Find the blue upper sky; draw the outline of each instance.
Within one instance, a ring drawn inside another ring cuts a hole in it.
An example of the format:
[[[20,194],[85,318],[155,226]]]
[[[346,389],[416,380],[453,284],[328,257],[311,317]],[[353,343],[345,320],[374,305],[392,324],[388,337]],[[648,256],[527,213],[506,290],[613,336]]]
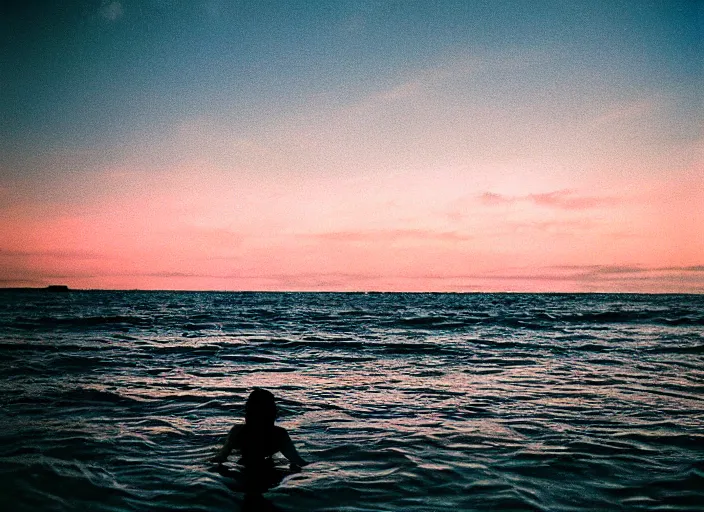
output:
[[[558,73],[601,73],[622,81],[623,88],[647,87],[656,82],[694,96],[702,82],[702,1],[593,1],[587,2],[465,1],[322,1],[318,2],[142,0],[53,2],[49,1],[4,2],[0,19],[0,69],[3,77],[0,98],[0,135],[3,151],[22,152],[37,146],[115,144],[136,128],[148,129],[184,116],[202,115],[223,117],[238,123],[258,123],[268,115],[347,102],[434,63],[466,53],[479,56],[496,52],[552,52],[560,55]],[[546,69],[545,81],[556,70]]]

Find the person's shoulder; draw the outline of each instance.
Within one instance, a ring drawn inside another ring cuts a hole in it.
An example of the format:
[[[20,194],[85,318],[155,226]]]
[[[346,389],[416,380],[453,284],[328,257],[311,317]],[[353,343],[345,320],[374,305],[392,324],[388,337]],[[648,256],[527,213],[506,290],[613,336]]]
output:
[[[228,435],[228,444],[233,448],[239,449],[243,442],[243,436],[246,436],[244,424],[235,424],[231,429]]]
[[[236,436],[242,433],[243,430],[245,426],[245,424],[235,424],[231,429],[229,433],[230,436]]]
[[[286,429],[282,427],[278,426],[274,426],[274,428],[273,432],[277,439],[285,439],[289,438],[289,435]]]

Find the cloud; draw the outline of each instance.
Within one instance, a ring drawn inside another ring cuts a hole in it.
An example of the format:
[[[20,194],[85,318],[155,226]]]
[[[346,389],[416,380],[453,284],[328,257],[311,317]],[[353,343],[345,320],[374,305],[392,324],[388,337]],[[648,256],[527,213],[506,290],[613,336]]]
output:
[[[693,265],[695,266],[675,267],[668,267],[661,269],[664,270],[676,270],[684,272],[703,272],[704,274],[704,265]]]
[[[547,273],[553,272],[555,280],[577,281],[597,283],[608,283],[648,281],[654,284],[659,283],[683,283],[687,282],[704,287],[704,265],[657,267],[649,267],[634,265],[565,265],[562,266],[545,267]]]
[[[697,273],[674,271],[664,273],[655,268],[632,267],[638,271],[630,275],[625,267],[597,266],[597,273],[559,271],[554,267],[506,269],[493,272],[451,273],[446,274],[438,272],[389,274],[384,276],[366,273],[327,272],[298,274],[284,274],[223,276],[224,278],[255,279],[289,289],[319,289],[380,290],[394,289],[413,290],[427,290],[429,286],[434,290],[463,291],[474,289],[528,291],[617,291],[650,292],[656,291],[677,292],[701,291],[704,287],[704,273]]]
[[[527,221],[510,221],[506,222],[506,227],[513,233],[528,232],[533,233],[540,232],[554,234],[565,234],[574,235],[581,232],[589,231],[598,226],[600,223],[590,220],[573,220],[555,220],[539,221],[535,220]],[[502,235],[506,233],[497,231],[498,234]]]
[[[495,193],[490,192],[486,192],[480,195],[480,201],[485,204],[490,205],[506,204],[514,202],[515,199]]]
[[[0,287],[11,287],[34,286],[45,286],[47,281],[31,279],[22,277],[23,278],[0,278]]]
[[[563,190],[554,192],[539,194],[532,194],[525,197],[537,205],[569,210],[579,210],[596,208],[602,206],[607,206],[614,203],[614,199],[608,197],[586,196],[579,196],[576,192],[569,190]]]
[[[96,252],[75,250],[47,250],[27,251],[5,250],[0,249],[0,258],[43,258],[66,259],[103,259],[105,256]]]
[[[115,21],[123,16],[123,8],[121,2],[115,1],[103,0],[99,12],[100,16],[107,20],[111,21]]]
[[[416,69],[397,78],[395,83],[385,84],[354,106],[370,109],[374,109],[397,103],[406,102],[415,108],[421,108],[422,103],[432,99],[435,94],[447,84],[471,75],[480,68],[480,61],[463,55],[455,59],[446,61],[434,66]]]
[[[490,205],[510,204],[519,203],[531,203],[540,206],[565,210],[584,210],[613,205],[616,201],[614,197],[598,196],[591,196],[581,195],[573,190],[565,189],[551,192],[536,194],[531,194],[520,196],[508,196],[490,192],[485,192],[478,197],[483,204]]]
[[[222,276],[217,276],[206,274],[195,273],[185,272],[179,272],[160,271],[156,272],[140,273],[118,274],[108,274],[112,276],[117,276],[126,275],[132,277],[162,277],[169,278],[173,277],[204,278],[217,278]]]
[[[436,231],[421,229],[380,229],[378,230],[344,231],[339,231],[309,234],[305,236],[321,240],[340,242],[383,242],[405,240],[418,240],[459,241],[471,240],[472,236],[452,231]]]
[[[628,121],[633,121],[633,119],[652,114],[655,110],[659,106],[655,98],[648,98],[620,104],[616,104],[611,106],[592,120],[592,126],[604,125]]]
[[[420,80],[412,80],[398,85],[388,90],[381,92],[378,97],[383,100],[390,101],[408,99],[419,94],[421,92],[423,85]]]
[[[147,284],[146,288],[177,289],[323,290],[352,291],[373,290],[420,291],[425,290],[462,292],[475,290],[494,291],[553,292],[589,292],[702,293],[704,289],[704,265],[661,267],[649,267],[622,265],[557,265],[541,267],[506,267],[484,272],[426,272],[402,271],[381,275],[375,272],[326,271],[314,272],[268,272],[239,270],[234,272],[213,273],[156,271],[152,272],[109,272],[66,271],[47,274],[30,270],[15,272],[13,276],[0,275],[0,286],[43,286],[61,281],[75,288],[109,287],[110,283],[118,288],[140,288]],[[205,281],[209,286],[203,287]]]
[[[467,285],[471,285],[479,289],[489,291],[520,291],[533,292],[558,291],[571,292],[698,293],[704,292],[704,265],[672,267],[649,267],[614,265],[566,265],[531,268],[500,269],[494,272],[463,274],[433,274],[410,276],[405,277],[421,282],[432,282],[435,289],[467,289]]]
[[[277,286],[287,289],[328,289],[332,290],[337,289],[365,289],[371,287],[379,278],[379,276],[370,274],[342,272],[323,272],[319,273],[283,274],[275,274],[255,276],[246,276],[247,278],[258,279],[265,279],[277,284]]]

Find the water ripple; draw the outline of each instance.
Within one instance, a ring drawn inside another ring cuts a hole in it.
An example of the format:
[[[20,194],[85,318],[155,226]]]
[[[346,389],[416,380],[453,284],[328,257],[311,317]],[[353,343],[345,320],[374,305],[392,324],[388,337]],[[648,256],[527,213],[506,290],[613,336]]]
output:
[[[18,511],[265,510],[301,511],[572,510],[695,510],[704,508],[704,297],[623,295],[262,294],[144,292],[78,292],[60,295],[35,292],[0,293],[0,500]],[[234,461],[219,473],[208,461],[232,424],[242,417],[242,403],[254,385],[269,388],[279,397],[280,421],[312,464],[300,473],[287,472],[284,459],[279,460],[283,482],[260,497],[245,494],[246,481]]]

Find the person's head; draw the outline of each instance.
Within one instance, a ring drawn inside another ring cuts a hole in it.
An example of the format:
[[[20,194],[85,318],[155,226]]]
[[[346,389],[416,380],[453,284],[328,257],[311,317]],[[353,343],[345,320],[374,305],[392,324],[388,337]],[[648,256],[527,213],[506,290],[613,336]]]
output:
[[[269,425],[273,425],[276,419],[277,413],[277,409],[274,396],[271,392],[260,388],[255,388],[249,396],[245,405],[245,423],[263,426]]]

